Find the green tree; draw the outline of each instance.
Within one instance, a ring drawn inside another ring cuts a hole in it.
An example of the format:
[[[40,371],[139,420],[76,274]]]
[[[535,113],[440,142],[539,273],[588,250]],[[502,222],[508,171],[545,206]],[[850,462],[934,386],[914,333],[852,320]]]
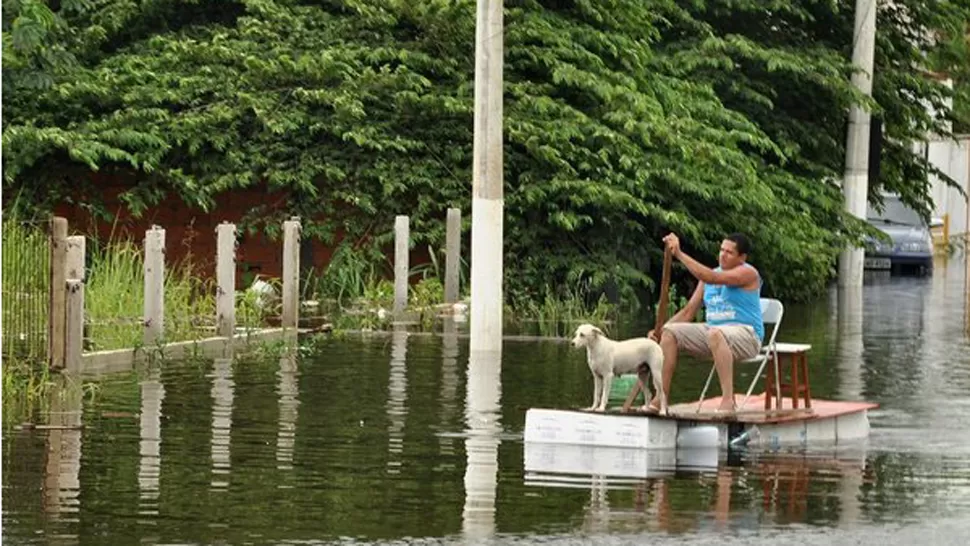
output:
[[[812,298],[824,288],[843,242],[862,236],[864,225],[844,214],[839,188],[847,107],[861,99],[848,82],[852,15],[850,2],[674,2],[670,0],[506,0],[505,149],[507,284],[512,300],[545,294],[547,285],[617,289],[626,299],[651,288],[659,272],[660,236],[676,230],[698,256],[712,256],[723,234],[743,229],[757,242],[756,263],[764,270],[770,292],[791,299]],[[473,0],[323,0],[158,1],[92,0],[86,10],[60,11],[67,29],[51,39],[78,60],[46,89],[4,88],[4,189],[30,189],[37,206],[79,198],[98,209],[91,171],[133,173],[130,189],[122,196],[132,211],[141,212],[172,191],[193,207],[210,208],[220,192],[264,185],[287,201],[285,213],[302,215],[309,235],[332,243],[339,234],[379,246],[391,240],[393,215],[404,212],[412,216],[412,233],[419,244],[442,242],[444,209],[457,205],[470,215],[475,10]],[[909,143],[945,121],[927,116],[923,101],[937,103],[949,92],[915,67],[935,45],[910,41],[916,27],[949,32],[967,22],[967,9],[955,2],[938,2],[932,10],[908,0],[896,3],[914,12],[909,20],[880,13],[874,107],[888,130],[879,186],[898,191],[917,206],[926,207],[926,167]],[[280,219],[265,209],[250,211],[245,228],[273,233]],[[966,59],[953,48],[933,67],[941,71]]]

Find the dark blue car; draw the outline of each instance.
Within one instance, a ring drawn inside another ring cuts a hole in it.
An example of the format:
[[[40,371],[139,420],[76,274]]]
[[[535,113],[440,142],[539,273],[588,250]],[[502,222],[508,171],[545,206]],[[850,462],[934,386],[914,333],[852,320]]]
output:
[[[872,238],[867,239],[864,265],[866,269],[900,272],[905,269],[912,269],[921,274],[930,274],[933,268],[933,241],[929,224],[915,211],[903,203],[897,195],[883,195],[885,207],[881,213],[870,207],[867,216],[867,221],[888,236],[891,242],[886,242]]]

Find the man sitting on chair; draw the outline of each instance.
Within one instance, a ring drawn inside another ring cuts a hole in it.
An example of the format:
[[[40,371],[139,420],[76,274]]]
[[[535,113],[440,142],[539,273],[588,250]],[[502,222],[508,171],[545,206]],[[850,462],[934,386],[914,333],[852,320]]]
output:
[[[764,332],[760,301],[762,282],[759,271],[746,262],[752,246],[745,235],[737,233],[727,236],[721,243],[718,261],[720,266],[712,270],[681,251],[679,238],[672,233],[662,239],[674,257],[680,261],[699,282],[687,305],[668,320],[663,326],[660,341],[664,356],[663,385],[668,400],[670,400],[670,386],[680,349],[700,358],[713,358],[722,391],[722,401],[716,411],[734,411],[733,363],[756,356],[761,350]],[[692,323],[702,302],[706,309],[706,323]],[[641,411],[656,412],[659,408],[659,399],[655,396]],[[648,337],[655,337],[652,329]]]

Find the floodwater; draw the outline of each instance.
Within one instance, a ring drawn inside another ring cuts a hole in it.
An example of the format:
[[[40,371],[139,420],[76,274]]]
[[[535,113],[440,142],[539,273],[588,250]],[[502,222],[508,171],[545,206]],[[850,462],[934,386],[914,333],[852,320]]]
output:
[[[590,404],[591,382],[582,354],[560,341],[506,341],[501,361],[468,358],[466,337],[404,334],[326,339],[295,357],[251,357],[170,363],[100,380],[92,399],[82,398],[76,384],[68,383],[49,417],[56,430],[3,430],[3,540],[5,544],[518,544],[776,544],[965,544],[970,533],[970,343],[964,332],[964,269],[957,261],[939,265],[932,278],[870,278],[863,294],[831,293],[813,304],[787,308],[778,339],[811,343],[810,366],[814,397],[875,401],[881,406],[870,414],[872,430],[868,443],[792,452],[723,453],[711,468],[650,468],[641,476],[614,476],[608,471],[613,454],[574,450],[577,464],[608,469],[599,475],[557,473],[541,466],[549,458],[521,441],[525,412],[530,407],[576,407]],[[675,376],[672,398],[675,403],[698,396],[709,367],[684,360]],[[751,377],[739,371],[736,385]]]

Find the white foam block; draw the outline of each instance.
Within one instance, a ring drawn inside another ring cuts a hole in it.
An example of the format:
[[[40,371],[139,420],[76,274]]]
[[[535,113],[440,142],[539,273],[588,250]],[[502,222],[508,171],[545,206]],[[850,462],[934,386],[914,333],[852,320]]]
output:
[[[527,410],[524,434],[524,441],[529,442],[651,449],[672,449],[676,448],[677,428],[676,421],[650,417],[535,408]]]

